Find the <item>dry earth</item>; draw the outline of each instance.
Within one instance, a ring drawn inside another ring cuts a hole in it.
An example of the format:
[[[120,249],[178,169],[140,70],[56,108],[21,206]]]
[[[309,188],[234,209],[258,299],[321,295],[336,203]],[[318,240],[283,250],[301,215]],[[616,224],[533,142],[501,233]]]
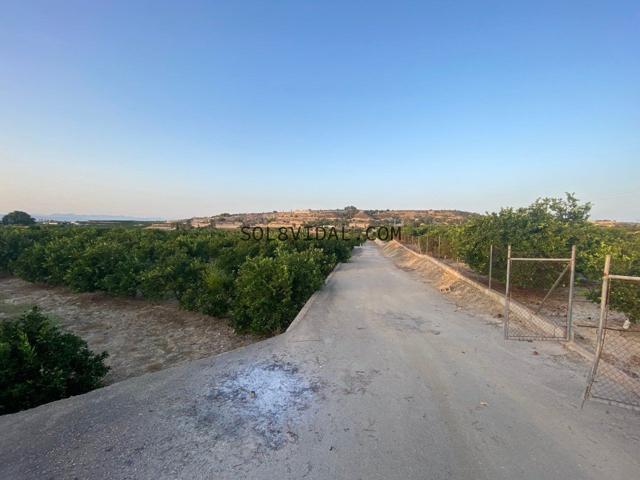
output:
[[[243,346],[259,340],[251,335],[237,335],[225,320],[183,310],[176,305],[164,302],[157,303],[135,299],[111,297],[102,293],[75,293],[63,288],[32,284],[13,277],[0,278],[0,320],[13,317],[35,305],[39,306],[45,313],[52,314],[62,327],[82,337],[94,352],[108,351],[109,355],[107,361],[111,369],[104,381],[109,384],[132,377],[178,365],[184,362],[211,356]]]

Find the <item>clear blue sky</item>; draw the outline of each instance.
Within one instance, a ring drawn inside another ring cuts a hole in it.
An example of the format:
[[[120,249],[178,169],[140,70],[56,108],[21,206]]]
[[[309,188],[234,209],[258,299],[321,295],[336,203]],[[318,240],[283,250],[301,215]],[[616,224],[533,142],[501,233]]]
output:
[[[481,211],[529,203],[539,196],[557,196],[568,190],[595,204],[593,217],[640,221],[640,3],[636,1],[372,2],[311,2],[301,0],[250,2],[70,2],[0,1],[0,211],[19,209],[42,213],[64,212],[179,217],[241,211],[356,206],[363,208],[452,208]]]

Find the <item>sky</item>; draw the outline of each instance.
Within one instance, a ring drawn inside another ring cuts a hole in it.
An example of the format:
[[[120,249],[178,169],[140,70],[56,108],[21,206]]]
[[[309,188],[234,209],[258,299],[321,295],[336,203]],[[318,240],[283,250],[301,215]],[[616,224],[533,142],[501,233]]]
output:
[[[493,211],[503,206],[523,206],[542,196],[561,196],[568,191],[594,204],[592,217],[640,222],[640,3],[636,1],[447,1],[389,2],[309,1],[41,2],[0,0],[0,213],[18,209],[40,214],[65,212],[179,218],[220,213],[356,206],[363,209],[425,208]]]

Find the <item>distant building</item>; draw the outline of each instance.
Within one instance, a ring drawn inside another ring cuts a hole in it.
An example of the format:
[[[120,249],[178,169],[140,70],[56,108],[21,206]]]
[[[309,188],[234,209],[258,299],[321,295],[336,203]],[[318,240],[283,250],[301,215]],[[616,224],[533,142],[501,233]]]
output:
[[[164,223],[155,223],[145,227],[145,229],[164,230],[175,230],[177,227],[175,223],[171,222],[166,222]]]
[[[213,224],[214,227],[218,229],[227,229],[225,230],[239,229],[243,226],[243,222],[232,221],[230,222],[217,222]]]
[[[195,217],[190,220],[190,224],[192,228],[205,228],[210,227],[214,224],[213,223],[212,219],[208,217]]]

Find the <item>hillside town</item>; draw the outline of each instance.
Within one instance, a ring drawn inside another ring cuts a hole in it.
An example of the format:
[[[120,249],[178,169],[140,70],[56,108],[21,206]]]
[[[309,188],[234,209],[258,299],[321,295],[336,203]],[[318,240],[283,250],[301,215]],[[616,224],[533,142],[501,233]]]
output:
[[[197,217],[181,220],[171,220],[151,224],[147,228],[151,229],[170,230],[185,228],[214,228],[231,230],[238,229],[244,226],[276,228],[280,227],[321,226],[329,227],[346,226],[350,228],[364,228],[371,226],[392,224],[397,226],[429,224],[457,224],[476,214],[457,210],[436,210],[432,209],[422,210],[361,210],[353,206],[348,206],[342,209],[321,210],[305,209],[251,213],[224,213],[208,217]]]

